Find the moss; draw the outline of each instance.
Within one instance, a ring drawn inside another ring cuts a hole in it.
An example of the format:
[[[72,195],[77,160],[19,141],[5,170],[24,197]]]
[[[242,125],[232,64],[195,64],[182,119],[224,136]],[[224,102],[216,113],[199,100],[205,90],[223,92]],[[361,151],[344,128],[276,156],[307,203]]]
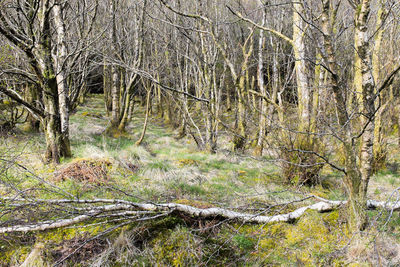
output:
[[[43,242],[41,243],[50,244],[48,243],[58,244],[66,240],[69,240],[77,237],[81,237],[89,235],[93,236],[99,233],[105,229],[104,226],[89,226],[91,227],[79,228],[81,227],[67,228],[61,228],[53,230],[43,232],[39,232],[36,236],[37,240]],[[85,224],[81,224],[82,227]]]
[[[31,246],[23,246],[12,250],[10,250],[4,253],[2,257],[0,259],[0,263],[5,265],[6,266],[9,264],[13,264],[13,263],[17,265],[22,264],[31,251]]]
[[[238,247],[243,250],[248,251],[254,249],[255,243],[255,241],[251,238],[245,235],[242,235],[238,234],[240,235],[235,235],[233,238],[233,240]]]
[[[339,211],[322,214],[315,211],[309,211],[300,218],[296,224],[280,223],[268,224],[264,226],[252,226],[244,225],[239,227],[239,233],[255,242],[255,249],[249,256],[250,260],[261,265],[295,265],[299,264],[307,266],[341,266],[342,260],[338,257],[333,258],[332,253],[337,249],[346,245],[350,237],[345,225],[339,223]],[[247,243],[242,239],[242,246]]]
[[[175,229],[160,233],[153,241],[154,250],[158,265],[179,266],[194,266],[201,260],[201,256],[199,248],[198,249],[199,241],[195,236],[188,231],[188,229],[180,226],[175,228]]]
[[[198,161],[191,159],[181,159],[177,161],[177,162],[180,167],[189,166],[198,166]]]
[[[329,191],[325,189],[320,185],[318,185],[313,188],[312,189],[310,193],[317,196],[324,198],[329,198]]]
[[[348,232],[345,227],[341,227],[338,223],[339,213],[337,211],[324,215],[319,214],[315,211],[310,211],[298,221],[296,227],[286,230],[285,243],[290,247],[297,248],[296,256],[304,263],[309,264],[320,264],[324,261],[326,256],[333,252],[337,248],[342,245],[344,246],[347,241],[348,236],[344,233]]]
[[[12,104],[11,103],[9,100],[5,99],[2,101],[4,105],[8,106]]]
[[[106,129],[105,134],[108,136],[116,139],[121,138],[131,138],[129,134],[129,133],[124,130],[122,130],[116,127],[110,126]]]

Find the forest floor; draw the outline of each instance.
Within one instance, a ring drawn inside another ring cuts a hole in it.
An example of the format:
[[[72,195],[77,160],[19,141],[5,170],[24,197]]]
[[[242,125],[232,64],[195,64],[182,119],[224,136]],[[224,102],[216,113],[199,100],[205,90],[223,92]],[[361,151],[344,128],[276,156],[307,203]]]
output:
[[[233,210],[271,215],[289,212],[298,207],[313,203],[312,199],[296,202],[310,195],[314,195],[333,200],[346,199],[339,174],[326,167],[321,171],[321,183],[313,187],[297,187],[283,182],[280,175],[279,162],[267,157],[256,158],[245,154],[240,155],[230,152],[230,140],[223,135],[219,140],[220,150],[214,154],[199,151],[191,136],[178,139],[176,130],[164,124],[162,118],[150,118],[144,142],[141,146],[134,145],[141,133],[144,120],[143,108],[137,107],[126,133],[114,138],[103,135],[108,123],[102,97],[93,95],[71,117],[71,144],[74,158],[64,160],[57,166],[43,163],[44,137],[38,134],[21,134],[1,138],[0,151],[12,151],[16,162],[48,182],[80,199],[104,198],[157,203],[172,202],[201,207],[222,207]],[[344,265],[361,266],[374,265],[378,262],[395,265],[400,263],[400,217],[398,213],[388,214],[377,211],[368,212],[375,225],[359,239],[348,233],[345,210],[341,210],[326,213],[308,212],[296,222],[261,225],[250,225],[229,221],[206,220],[202,221],[180,216],[172,216],[155,221],[131,224],[116,230],[106,236],[91,240],[98,232],[113,224],[101,225],[92,224],[31,234],[5,236],[0,242],[0,265],[18,266],[28,260],[38,265],[50,266],[59,259],[68,255],[84,242],[90,240],[65,262],[66,266],[136,266],[272,266],[340,266]],[[369,191],[369,198],[377,200],[386,200],[400,184],[397,166],[400,162],[400,154],[397,145],[392,144],[388,167],[374,176]],[[40,182],[25,173],[24,177],[12,175],[15,184],[41,198],[54,198],[53,192],[33,189],[40,187]],[[9,189],[0,185],[0,194],[7,196]],[[100,168],[84,169],[86,167],[100,166]]]

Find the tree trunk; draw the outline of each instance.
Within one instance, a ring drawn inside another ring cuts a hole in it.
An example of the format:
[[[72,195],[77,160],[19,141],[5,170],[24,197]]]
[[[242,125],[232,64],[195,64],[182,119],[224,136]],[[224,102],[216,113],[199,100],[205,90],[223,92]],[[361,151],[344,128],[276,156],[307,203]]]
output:
[[[375,98],[374,96],[375,84],[371,69],[372,63],[370,51],[370,43],[367,31],[368,29],[367,23],[370,11],[370,0],[363,0],[361,4],[361,10],[357,12],[355,21],[356,23],[355,33],[357,37],[356,49],[361,61],[362,85],[362,93],[363,107],[362,111],[363,115],[361,121],[362,127],[366,126],[362,137],[360,163],[361,181],[361,185],[358,199],[364,202],[359,204],[362,207],[366,207],[366,197],[368,185],[372,173],[373,153],[374,127],[375,125]],[[358,217],[355,223],[358,229],[362,230],[365,228],[367,221],[367,217],[365,209],[355,216]]]
[[[26,125],[24,128],[25,131],[30,132],[39,132],[40,130],[40,121],[37,116],[31,113],[33,112],[28,112]],[[36,106],[38,106],[34,104],[39,100],[38,90],[34,87],[34,85],[27,84],[26,86],[25,93],[25,98],[28,103],[31,103]]]
[[[310,89],[308,81],[306,62],[305,35],[304,29],[305,30],[303,18],[301,16],[304,12],[303,4],[298,1],[293,3],[293,47],[295,60],[296,78],[297,85],[298,103],[298,112],[299,122],[298,131],[308,131],[310,120]]]
[[[56,77],[58,93],[59,109],[61,128],[61,133],[60,137],[64,146],[62,154],[66,154],[63,156],[71,156],[69,141],[69,102],[68,97],[69,93],[67,81],[67,76],[65,72],[65,66],[67,55],[67,50],[65,40],[65,27],[63,17],[63,12],[61,4],[55,4],[53,8],[54,19],[54,23],[56,28],[57,36],[57,50],[55,60],[55,65]]]
[[[110,75],[110,70],[109,66],[105,63],[104,62],[103,71],[103,90],[105,106],[107,116],[110,116],[110,114],[112,111],[112,103],[111,88],[112,86],[110,82],[110,78],[111,74]]]
[[[114,136],[118,131],[118,127],[120,123],[120,115],[121,111],[120,102],[121,94],[120,96],[121,82],[120,83],[121,74],[120,67],[112,62],[111,67],[111,98],[112,102],[111,119],[111,124],[107,130],[108,134]],[[119,52],[116,28],[116,0],[111,0],[109,1],[111,25],[110,35],[112,56],[116,57]]]
[[[148,123],[148,119],[150,111],[151,91],[152,90],[151,85],[148,89],[147,87],[146,107],[145,119],[144,123],[143,128],[141,135],[139,139],[135,144],[139,146],[142,142],[146,133]]]
[[[260,100],[260,112],[259,123],[258,136],[257,145],[254,152],[255,156],[262,156],[264,145],[264,139],[266,134],[267,118],[266,119],[268,106],[263,96]],[[263,53],[265,42],[264,31],[261,29],[260,31],[258,49],[258,85],[260,89],[260,93],[265,96],[267,95],[264,77],[264,64]],[[263,11],[263,17],[262,26],[264,26],[266,22],[266,13],[264,8]]]
[[[117,129],[119,125],[120,121],[120,78],[119,67],[117,66],[113,66],[111,67],[112,71],[112,80],[111,95],[112,101],[111,122],[111,127],[115,129]]]
[[[70,157],[71,153],[69,139],[64,136],[61,129],[61,122],[58,111],[59,109],[57,94],[57,83],[54,77],[47,80],[48,87],[44,90],[48,93],[44,95],[44,99],[45,107],[47,115],[43,121],[43,126],[46,138],[46,144],[45,161],[50,162],[59,163],[61,157]]]
[[[356,56],[355,63],[360,62],[362,83],[362,110],[361,127],[365,129],[361,137],[361,153],[359,163],[357,161],[357,157],[358,151],[356,142],[353,139],[353,133],[350,125],[344,97],[338,80],[336,59],[332,42],[332,25],[330,24],[331,4],[331,0],[323,0],[322,29],[324,36],[324,45],[326,52],[326,60],[328,64],[330,72],[328,83],[331,87],[335,97],[336,112],[340,129],[338,133],[341,139],[345,160],[345,176],[344,180],[347,192],[349,196],[349,220],[350,228],[354,231],[364,230],[367,225],[368,219],[366,210],[367,208],[367,200],[366,198],[368,185],[371,175],[373,155],[374,119],[375,110],[374,97],[374,81],[371,70],[370,42],[367,33],[367,21],[370,10],[369,0],[363,0],[356,11],[355,18],[355,30]],[[357,74],[353,79],[358,79]]]
[[[387,106],[393,99],[388,98],[388,93],[384,94],[381,94],[380,98],[382,102],[384,102],[381,108],[376,114],[374,134],[374,172],[384,167],[386,159],[386,143],[383,137],[384,134],[383,129],[382,118],[384,113]],[[374,79],[378,82],[381,78],[381,71],[382,65],[380,59],[381,50],[383,38],[384,30],[382,23],[384,22],[387,12],[384,1],[381,1],[377,16],[375,39],[372,58],[373,74]]]
[[[43,91],[44,104],[46,113],[43,127],[46,134],[46,150],[45,157],[47,161],[52,161],[55,163],[60,163],[60,157],[70,157],[71,155],[69,137],[62,132],[61,117],[59,101],[60,98],[56,74],[54,70],[54,66],[51,52],[52,52],[51,34],[49,13],[50,7],[50,1],[46,0],[43,4],[42,14],[43,18],[42,27],[42,35],[38,46],[35,50],[36,56],[39,60],[38,61],[42,78],[41,84]]]

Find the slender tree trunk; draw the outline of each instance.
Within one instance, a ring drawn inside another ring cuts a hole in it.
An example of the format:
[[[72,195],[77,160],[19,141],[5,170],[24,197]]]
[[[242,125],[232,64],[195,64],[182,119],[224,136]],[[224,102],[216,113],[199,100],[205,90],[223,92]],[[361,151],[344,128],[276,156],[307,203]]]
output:
[[[382,106],[376,114],[374,134],[374,171],[376,171],[384,166],[386,158],[386,143],[383,137],[383,130],[382,117],[384,113],[387,106],[391,100],[386,97],[389,94],[381,95],[380,99],[384,102]],[[380,0],[380,7],[377,16],[376,28],[375,39],[372,58],[373,70],[373,76],[376,81],[380,80],[381,74],[380,70],[382,66],[380,59],[380,56],[383,38],[384,30],[382,24],[384,21],[387,14],[387,11],[385,7],[385,1]]]
[[[148,123],[148,119],[150,111],[151,89],[151,87],[147,89],[146,105],[146,109],[145,118],[143,129],[141,135],[139,139],[136,143],[138,146],[143,142],[147,128]]]
[[[112,84],[111,91],[112,101],[111,122],[111,127],[115,129],[119,126],[120,120],[120,78],[119,67],[117,66],[113,66],[111,67],[112,73]]]
[[[274,53],[272,56],[272,99],[273,103],[276,103],[278,99],[278,96],[280,96],[282,92],[280,92],[280,86],[279,71],[278,64],[279,66],[278,57],[279,47],[275,44],[274,46],[273,38],[274,37],[270,36],[270,44],[274,49]],[[279,121],[283,126],[283,111],[282,113],[283,108],[282,99],[279,97],[280,98],[278,102],[281,109],[278,109],[278,117]],[[270,119],[269,128],[273,127],[272,126],[273,121],[273,116],[275,108],[274,105],[270,105],[268,115],[269,121]],[[284,86],[283,89],[281,90],[284,90]]]
[[[258,156],[262,156],[264,145],[264,139],[266,134],[267,118],[266,119],[268,106],[263,96],[260,100],[260,112],[259,123],[258,136],[257,145],[254,153]],[[267,95],[265,83],[264,78],[264,64],[263,53],[265,42],[264,31],[261,29],[260,31],[258,49],[258,85],[260,89],[260,93],[265,96]],[[262,26],[264,26],[266,22],[266,13],[264,8],[263,11],[263,17]]]
[[[299,131],[308,131],[310,120],[310,88],[308,82],[306,60],[305,37],[305,28],[303,19],[300,14],[304,14],[304,9],[302,1],[293,1],[293,47],[295,60],[296,78],[297,85],[298,103]]]
[[[359,10],[357,9],[355,17],[355,24],[356,56],[359,57],[360,64],[362,77],[362,95],[363,107],[362,111],[364,115],[361,121],[362,125],[365,129],[361,137],[361,152],[359,165],[357,161],[358,148],[353,139],[353,135],[350,125],[344,97],[338,81],[336,60],[332,40],[332,25],[330,24],[331,0],[323,0],[322,26],[322,30],[324,34],[324,45],[326,52],[326,58],[330,71],[328,82],[335,96],[336,112],[340,129],[338,133],[341,140],[345,158],[345,168],[346,174],[344,178],[345,185],[349,196],[349,220],[350,226],[353,231],[364,230],[368,222],[367,211],[367,190],[372,168],[373,152],[374,124],[374,113],[375,109],[374,98],[374,80],[372,74],[371,65],[370,44],[367,35],[367,21],[370,10],[370,4],[369,0],[363,0],[359,4]]]
[[[110,79],[111,73],[110,75],[110,70],[109,66],[105,63],[104,62],[103,71],[103,90],[105,106],[107,116],[110,116],[110,114],[112,111],[112,105],[111,86]]]
[[[120,93],[121,81],[120,83],[121,74],[120,67],[113,63],[111,65],[111,95],[112,103],[111,120],[111,124],[108,130],[109,134],[114,135],[117,130],[118,132],[118,128],[120,121],[120,115],[121,111],[120,106]],[[117,36],[116,29],[116,0],[110,0],[109,4],[110,10],[111,26],[110,35],[112,55],[115,56],[119,53]]]
[[[358,15],[356,13],[356,26],[355,33],[358,37],[358,41],[356,44],[356,49],[361,60],[363,109],[362,110],[363,115],[361,120],[362,126],[366,126],[362,138],[360,162],[361,182],[359,197],[361,203],[359,203],[363,210],[361,212],[358,216],[356,223],[358,229],[363,230],[365,227],[367,222],[366,209],[366,197],[369,181],[372,173],[373,153],[374,128],[375,124],[375,100],[374,95],[375,85],[374,78],[372,75],[372,62],[370,50],[370,43],[367,32],[368,28],[367,24],[370,11],[370,0],[363,0],[360,4],[361,9]]]
[[[249,59],[253,52],[253,40],[254,42],[253,34],[253,30],[247,38],[242,48],[243,60],[241,67],[241,71],[239,77],[235,79],[236,81],[236,86],[238,101],[238,105],[237,112],[238,110],[237,132],[238,134],[234,136],[233,145],[234,143],[234,151],[236,151],[244,149],[247,137],[246,126],[246,104],[245,102],[247,98],[247,93],[245,81],[246,78],[245,75],[248,68],[248,63]]]
[[[130,81],[128,86],[127,88],[125,76],[126,78],[126,71],[121,71],[120,86],[121,94],[123,98],[122,105],[120,108],[121,112],[119,116],[120,120],[118,127],[119,132],[125,132],[125,128],[128,122],[129,122],[128,117],[129,119],[129,112],[131,104],[131,93],[133,89],[130,87],[132,87],[134,83],[131,84]]]
[[[57,50],[55,60],[56,70],[56,78],[58,91],[59,109],[61,128],[61,134],[60,138],[62,139],[65,146],[65,156],[71,156],[69,141],[69,101],[68,99],[69,93],[67,81],[67,76],[65,70],[65,66],[67,55],[67,49],[65,41],[65,26],[63,18],[63,12],[61,4],[55,4],[53,8],[54,19],[54,23],[56,28],[57,36]]]

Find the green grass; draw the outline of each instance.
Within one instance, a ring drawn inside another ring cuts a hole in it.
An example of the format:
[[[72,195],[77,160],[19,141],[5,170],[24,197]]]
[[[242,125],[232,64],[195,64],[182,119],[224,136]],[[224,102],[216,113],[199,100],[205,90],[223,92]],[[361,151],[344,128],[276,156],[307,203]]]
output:
[[[163,172],[167,172],[167,171],[171,170],[172,167],[171,166],[168,162],[164,161],[154,161],[156,162],[151,162],[146,165],[146,169],[151,170],[158,170]]]
[[[17,161],[31,169],[41,177],[78,198],[121,198],[133,201],[169,202],[186,200],[187,204],[200,205],[195,201],[207,203],[211,206],[240,207],[254,208],[286,202],[301,198],[309,193],[318,193],[325,198],[338,200],[346,198],[341,183],[342,173],[324,169],[321,176],[321,184],[313,188],[296,188],[284,183],[279,175],[279,167],[268,156],[258,160],[251,157],[220,153],[212,154],[199,151],[191,138],[175,139],[175,133],[158,119],[151,118],[143,146],[136,146],[135,143],[142,129],[144,118],[143,110],[136,107],[132,121],[127,128],[127,134],[119,138],[113,138],[102,134],[108,123],[104,109],[102,96],[91,96],[84,105],[79,107],[77,111],[71,118],[71,143],[74,156],[72,159],[63,159],[60,166],[44,165],[40,158],[44,148],[43,135],[37,134],[24,135],[7,139],[7,144],[21,154]],[[292,224],[252,225],[236,225],[232,222],[213,227],[213,220],[205,220],[195,225],[193,218],[168,217],[159,221],[142,224],[131,223],[130,229],[136,229],[133,236],[140,238],[141,254],[129,254],[126,250],[122,250],[132,262],[169,265],[199,262],[217,266],[235,265],[244,266],[292,266],[304,264],[311,266],[330,265],[324,259],[334,260],[330,255],[335,252],[338,237],[346,234],[345,224],[337,212],[324,214],[311,212]],[[61,181],[54,181],[54,171],[61,169],[80,158],[108,159],[112,164],[107,182],[98,184],[68,179]],[[35,187],[42,189],[34,193],[43,198],[64,197],[49,190],[47,185],[25,173],[10,170],[8,174],[9,180],[23,190]],[[380,199],[400,184],[400,180],[396,174],[390,171],[384,170],[375,175],[371,182],[379,184],[380,187],[372,185],[370,193]],[[394,238],[400,240],[400,217],[396,213],[384,230],[391,233]],[[133,164],[139,168],[134,174],[121,165],[122,161]],[[0,153],[7,152],[6,142],[0,142]],[[299,205],[291,205],[281,210],[288,213]],[[280,206],[262,215],[274,214],[276,210],[281,211]],[[162,220],[174,221],[170,224],[159,226]],[[221,144],[225,147],[227,138],[221,135]],[[377,218],[378,212],[374,211],[370,213],[371,219]],[[18,144],[23,141],[28,144],[22,149]],[[380,225],[384,225],[385,214],[379,221]],[[0,192],[5,193],[4,187],[0,186]],[[109,261],[118,264],[115,258]],[[131,240],[132,244],[140,241]],[[97,118],[90,115],[103,116]]]

